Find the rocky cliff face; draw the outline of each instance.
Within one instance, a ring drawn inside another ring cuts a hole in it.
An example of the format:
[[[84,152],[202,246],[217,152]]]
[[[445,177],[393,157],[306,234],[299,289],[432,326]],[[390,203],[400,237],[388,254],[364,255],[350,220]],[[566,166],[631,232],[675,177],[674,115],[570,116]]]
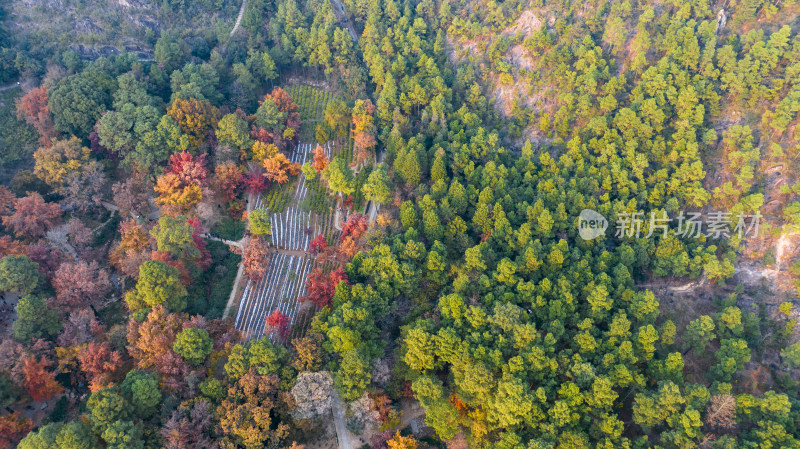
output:
[[[68,42],[65,48],[76,52],[82,56],[90,59],[117,54],[123,51],[134,53],[145,59],[152,58],[152,36],[159,35],[162,27],[158,2],[145,0],[82,0],[67,2],[63,0],[19,0],[12,2],[7,19],[11,27],[19,33],[22,39],[31,42],[40,42],[44,45],[52,46],[54,42]]]

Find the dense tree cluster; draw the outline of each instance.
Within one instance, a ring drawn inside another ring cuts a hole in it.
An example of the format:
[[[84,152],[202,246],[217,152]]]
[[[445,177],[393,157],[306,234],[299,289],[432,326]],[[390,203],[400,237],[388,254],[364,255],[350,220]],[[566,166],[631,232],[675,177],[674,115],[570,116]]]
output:
[[[0,447],[295,448],[325,432],[322,422],[343,399],[347,428],[377,449],[417,449],[435,441],[418,441],[402,428],[403,399],[418,402],[439,446],[483,448],[797,447],[800,440],[796,389],[800,355],[793,304],[752,303],[764,293],[726,286],[748,243],[707,234],[694,238],[673,228],[648,235],[647,217],[715,209],[746,214],[769,212],[764,226],[776,236],[800,223],[796,130],[800,99],[800,41],[787,18],[798,15],[796,2],[741,1],[724,5],[721,16],[701,2],[434,1],[362,0],[329,1],[248,0],[238,32],[221,29],[200,35],[173,28],[152,37],[154,62],[127,53],[85,62],[73,51],[48,61],[43,82],[15,101],[16,118],[40,135],[28,165],[0,190],[0,289],[15,308],[7,339],[0,342],[0,405],[16,412],[0,414]],[[310,196],[296,207],[336,220],[332,229],[307,229],[314,266],[306,275],[299,316],[275,309],[261,322],[264,335],[242,335],[223,314],[239,262],[246,281],[263,282],[273,255],[271,218],[291,201],[297,186]],[[610,218],[642,212],[641,234],[581,239],[576,218],[587,208]],[[0,79],[45,72],[21,45],[10,53],[8,33],[0,27]],[[702,285],[713,301],[697,295],[691,309],[647,289],[665,279]],[[228,1],[162,1],[164,13],[228,9]],[[322,104],[291,89],[299,80],[336,92]],[[46,419],[28,419],[16,411],[33,402],[48,402]],[[296,148],[314,138],[320,144],[298,164]]]

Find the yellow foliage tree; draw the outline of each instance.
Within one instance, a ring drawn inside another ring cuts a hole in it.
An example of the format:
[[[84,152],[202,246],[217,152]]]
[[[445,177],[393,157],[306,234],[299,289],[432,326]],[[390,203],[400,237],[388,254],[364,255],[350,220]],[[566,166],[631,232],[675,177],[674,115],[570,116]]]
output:
[[[219,111],[207,101],[192,98],[185,100],[178,98],[170,105],[166,113],[177,122],[183,132],[188,137],[191,148],[196,148],[200,147],[206,139],[209,133],[214,127],[218,121]]]
[[[252,160],[261,164],[263,164],[266,160],[271,158],[275,156],[278,152],[278,147],[273,144],[268,144],[260,141],[256,141],[251,148],[252,156]]]
[[[49,185],[57,188],[63,184],[67,175],[81,170],[83,166],[89,162],[90,149],[82,146],[79,138],[73,136],[69,139],[54,142],[52,146],[39,148],[34,154],[35,163],[34,174]]]
[[[406,437],[402,436],[398,430],[391,439],[386,442],[389,449],[418,449],[418,442],[412,437]]]

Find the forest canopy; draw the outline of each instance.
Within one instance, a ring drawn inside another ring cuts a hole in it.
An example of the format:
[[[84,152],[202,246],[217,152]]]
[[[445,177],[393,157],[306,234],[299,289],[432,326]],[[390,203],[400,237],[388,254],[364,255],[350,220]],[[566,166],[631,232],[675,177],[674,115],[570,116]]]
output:
[[[0,406],[0,448],[302,448],[339,444],[372,448],[800,448],[800,340],[797,303],[800,281],[796,226],[800,223],[797,116],[800,111],[800,46],[797,2],[607,1],[289,0],[121,2],[113,19],[92,0],[35,6],[23,17],[16,6],[0,6],[0,118],[10,131],[0,131],[0,143],[11,142],[0,177]],[[608,221],[608,229],[587,239],[579,228],[586,210]],[[717,231],[686,232],[687,216],[716,217]],[[94,32],[94,38],[61,34],[62,16]],[[617,217],[642,217],[640,232],[619,232]],[[736,234],[737,217],[761,218],[760,227]]]

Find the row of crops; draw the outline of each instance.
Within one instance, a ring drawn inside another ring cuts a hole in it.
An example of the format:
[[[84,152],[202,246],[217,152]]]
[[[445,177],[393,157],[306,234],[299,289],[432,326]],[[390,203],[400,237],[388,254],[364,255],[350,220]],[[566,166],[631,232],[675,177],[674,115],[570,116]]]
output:
[[[305,292],[305,281],[314,264],[313,259],[303,256],[274,253],[263,262],[268,265],[267,273],[260,282],[248,281],[242,296],[235,322],[236,328],[242,332],[247,340],[262,337],[266,332],[266,318],[276,310],[285,314],[292,325],[295,323],[300,305],[299,299]]]
[[[258,206],[255,208],[265,208],[279,213],[284,212],[292,200],[292,195],[290,191],[279,184],[275,183],[265,192],[258,198]]]
[[[293,84],[290,88],[289,92],[293,100],[298,106],[298,110],[302,121],[316,121],[321,119],[326,103],[331,100],[333,96],[331,93],[312,86],[300,84]]]
[[[341,149],[338,154],[346,160],[349,165],[353,163],[355,159],[354,150],[354,141],[350,132],[347,137],[342,140]]]
[[[267,332],[266,318],[276,310],[285,314],[293,325],[292,336],[301,335],[310,321],[314,309],[302,308],[299,299],[304,293],[307,276],[317,261],[307,254],[297,254],[307,251],[311,240],[318,234],[324,235],[329,242],[334,241],[336,232],[330,208],[319,213],[305,210],[300,206],[306,200],[310,186],[302,172],[291,185],[276,186],[275,190],[258,197],[254,205],[256,209],[265,208],[270,212],[271,226],[270,244],[279,251],[273,252],[262,262],[268,266],[266,276],[259,282],[248,281],[244,289],[235,319],[236,327],[244,333],[247,339],[259,338]],[[313,159],[314,144],[302,144],[297,146],[290,156],[290,161],[302,164]],[[332,144],[323,146],[328,157],[332,154]],[[293,252],[281,252],[288,249]]]

